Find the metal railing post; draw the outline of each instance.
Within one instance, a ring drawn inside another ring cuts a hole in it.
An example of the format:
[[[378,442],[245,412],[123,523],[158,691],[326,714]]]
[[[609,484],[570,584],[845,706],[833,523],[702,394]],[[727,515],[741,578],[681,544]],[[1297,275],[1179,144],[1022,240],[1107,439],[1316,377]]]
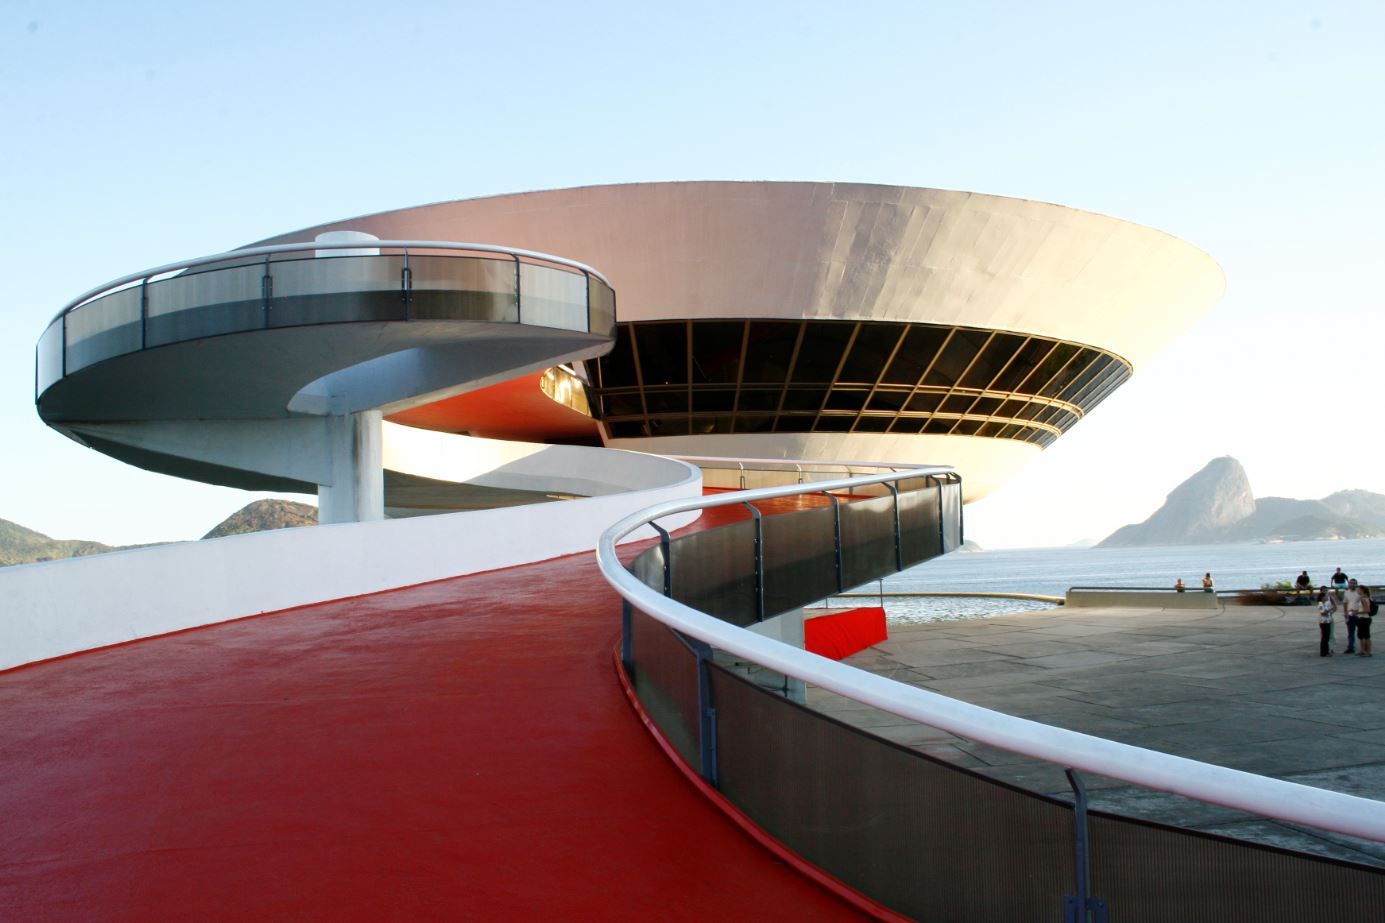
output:
[[[710,645],[697,639],[687,638],[688,642],[696,653],[698,673],[699,749],[699,767],[701,776],[714,788],[717,784],[717,732],[716,713],[712,700],[710,671],[713,655]]]
[[[409,260],[409,253],[407,248],[403,248],[403,265],[401,271],[401,298],[404,309],[404,318],[407,322],[411,318],[412,282],[412,272]]]
[[[1087,795],[1080,776],[1072,769],[1068,768],[1065,773],[1074,794],[1074,809],[1077,894],[1064,896],[1064,923],[1092,923],[1092,914],[1095,914],[1095,923],[1107,923],[1107,906],[1105,900],[1092,898],[1090,892],[1090,876],[1089,845],[1087,821]]]
[[[147,345],[148,303],[147,287],[148,283],[147,277],[141,281],[140,293],[141,350],[146,349]]]
[[[894,547],[897,572],[904,570],[902,550],[902,534],[899,492],[896,482],[890,480],[884,484],[890,490],[894,500],[893,508],[894,516]]]
[[[513,256],[515,263],[515,274],[514,278],[516,302],[516,323],[522,323],[522,306],[521,283],[521,261],[517,254]]]
[[[945,509],[943,493],[945,486],[943,481],[929,477],[930,482],[934,483],[937,493],[938,542],[938,554],[944,553],[945,547],[946,526],[945,521]]]
[[[263,327],[268,328],[270,324],[271,301],[273,292],[273,280],[271,270],[271,255],[266,253],[261,284]]]
[[[834,549],[837,592],[844,592],[844,565],[840,501],[830,492],[823,492],[832,504],[834,519]]]
[[[586,319],[585,332],[591,332],[591,278],[589,273],[585,270],[582,271],[585,282]]]
[[[752,504],[746,501],[745,505],[752,513],[755,525],[754,550],[755,578],[755,599],[756,621],[761,622],[765,617],[764,578],[763,534],[762,513]]]
[[[672,599],[671,584],[671,545],[669,533],[656,523],[651,521],[649,525],[659,534],[661,551],[663,559],[663,595]]]
[[[621,657],[622,663],[628,672],[632,667],[633,659],[632,609],[628,600],[622,599],[622,626]]]

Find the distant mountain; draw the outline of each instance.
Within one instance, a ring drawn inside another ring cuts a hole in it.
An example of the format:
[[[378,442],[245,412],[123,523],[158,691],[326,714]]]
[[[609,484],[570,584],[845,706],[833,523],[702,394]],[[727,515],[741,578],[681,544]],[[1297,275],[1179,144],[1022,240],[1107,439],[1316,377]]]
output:
[[[86,540],[59,540],[0,518],[0,566],[33,563],[145,546],[141,545],[113,546]],[[285,500],[261,500],[250,503],[215,527],[203,538],[213,538],[221,536],[315,524],[317,520],[317,509],[311,505]]]
[[[317,524],[317,508],[307,504],[291,501],[270,499],[255,501],[245,506],[204,535],[204,539]]]
[[[0,518],[0,566],[30,563],[101,553],[117,549],[101,543],[83,540],[59,540]]]
[[[1142,523],[1121,527],[1096,546],[1115,547],[1240,542],[1370,538],[1385,535],[1385,495],[1362,490],[1340,491],[1318,501],[1274,497],[1254,498],[1242,466],[1233,458],[1225,457],[1215,459],[1169,494],[1163,506]]]
[[[1255,502],[1245,470],[1236,459],[1226,456],[1214,460],[1169,493],[1163,506],[1142,523],[1124,526],[1099,543],[1096,547],[1124,547],[1146,545],[1193,544],[1219,540],[1224,530],[1255,513]]]

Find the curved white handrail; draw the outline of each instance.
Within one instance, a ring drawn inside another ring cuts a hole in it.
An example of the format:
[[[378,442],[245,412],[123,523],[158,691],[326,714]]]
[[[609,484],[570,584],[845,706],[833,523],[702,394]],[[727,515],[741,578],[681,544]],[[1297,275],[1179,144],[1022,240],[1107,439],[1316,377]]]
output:
[[[1137,747],[1000,713],[850,667],[732,625],[666,597],[642,584],[619,563],[615,542],[633,530],[663,516],[691,510],[900,479],[951,473],[951,468],[910,469],[893,474],[817,482],[806,492],[802,485],[761,489],[660,504],[626,517],[603,532],[597,548],[598,565],[605,579],[632,605],[670,627],[737,656],[890,713],[982,743],[1062,766],[1086,771],[1236,809],[1385,843],[1385,803],[1268,777]]]
[[[486,244],[443,241],[404,240],[369,240],[365,241],[317,241],[250,247],[172,263],[129,274],[92,289],[65,305],[55,317],[55,321],[74,308],[104,293],[144,279],[197,266],[214,264],[245,257],[314,250],[387,249],[402,249],[455,250],[500,254],[543,261],[569,267],[596,277],[609,286],[609,281],[601,272],[590,266],[576,261],[535,251]]]

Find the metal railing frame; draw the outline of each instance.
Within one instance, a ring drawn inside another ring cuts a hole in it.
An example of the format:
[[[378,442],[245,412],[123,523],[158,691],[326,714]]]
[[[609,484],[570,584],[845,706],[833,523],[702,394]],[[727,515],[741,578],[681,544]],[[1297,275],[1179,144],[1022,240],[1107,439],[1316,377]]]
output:
[[[810,491],[795,485],[667,502],[627,516],[604,532],[597,546],[598,566],[605,578],[629,604],[674,630],[744,660],[916,722],[1067,769],[1104,775],[1147,788],[1333,832],[1385,843],[1385,803],[1153,751],[997,712],[850,667],[730,624],[685,605],[644,585],[619,563],[615,543],[634,530],[671,514],[815,492],[836,491],[901,479],[953,477],[951,468],[929,467],[813,484]]]

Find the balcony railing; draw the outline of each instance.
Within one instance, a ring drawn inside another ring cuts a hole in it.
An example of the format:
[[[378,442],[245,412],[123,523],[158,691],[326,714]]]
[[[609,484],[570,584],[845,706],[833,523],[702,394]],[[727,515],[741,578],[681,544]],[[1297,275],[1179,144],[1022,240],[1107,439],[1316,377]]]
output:
[[[96,363],[146,349],[219,335],[264,329],[347,322],[456,320],[522,324],[615,336],[615,294],[604,277],[591,267],[550,255],[480,244],[435,241],[372,240],[359,242],[312,242],[256,247],[170,264],[123,277],[76,298],[59,313],[39,340],[36,359],[36,396],[64,377]]]
[[[844,588],[953,548],[960,540],[960,484],[943,469],[918,469],[851,479],[732,493],[658,506],[624,519],[604,534],[597,553],[602,573],[625,600],[621,661],[641,706],[668,746],[752,823],[806,862],[879,905],[921,919],[1090,920],[1287,919],[1377,920],[1385,900],[1385,870],[1087,810],[1084,772],[1312,827],[1385,843],[1384,803],[1151,751],[995,712],[827,660],[741,626],[830,594],[823,586]],[[933,728],[1063,767],[1074,793],[1071,801],[1035,794],[913,751],[799,705],[763,681],[764,670],[802,681]],[[873,484],[894,485],[888,496],[763,517],[660,542],[625,568],[616,557],[615,542],[632,530],[675,512],[826,492],[831,495]],[[912,545],[903,537],[921,522],[938,526],[929,544]],[[905,482],[913,482],[926,501],[907,504]],[[859,529],[838,516],[860,506]]]

